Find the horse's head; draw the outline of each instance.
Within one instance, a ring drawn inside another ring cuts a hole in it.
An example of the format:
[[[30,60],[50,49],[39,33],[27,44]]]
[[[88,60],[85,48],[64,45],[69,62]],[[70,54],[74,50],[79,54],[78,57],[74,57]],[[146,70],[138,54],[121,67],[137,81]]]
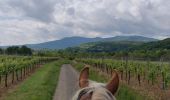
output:
[[[111,79],[107,84],[92,82],[94,81],[89,81],[89,67],[86,67],[81,71],[79,79],[79,84],[80,88],[81,88],[73,98],[73,100],[115,100],[114,94],[117,92],[119,84],[119,79],[118,75],[116,71],[113,71],[113,74]]]

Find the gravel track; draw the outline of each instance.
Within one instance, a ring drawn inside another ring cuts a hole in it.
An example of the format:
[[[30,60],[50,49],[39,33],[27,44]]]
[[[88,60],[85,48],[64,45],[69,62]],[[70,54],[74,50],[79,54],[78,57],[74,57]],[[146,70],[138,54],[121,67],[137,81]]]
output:
[[[60,73],[58,85],[56,89],[55,96],[54,94],[53,100],[71,100],[71,99],[75,93],[78,89],[78,77],[79,75],[77,71],[76,73],[76,70],[69,64],[64,64],[66,65],[62,65]]]

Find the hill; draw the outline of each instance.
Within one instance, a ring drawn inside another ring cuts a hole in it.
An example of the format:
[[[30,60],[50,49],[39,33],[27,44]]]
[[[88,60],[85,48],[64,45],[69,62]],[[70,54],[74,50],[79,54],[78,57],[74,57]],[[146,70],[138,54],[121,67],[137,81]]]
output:
[[[77,46],[81,44],[90,42],[94,42],[102,40],[102,38],[97,38],[99,37],[95,38],[91,38],[77,37],[69,37],[65,38],[62,38],[64,39],[52,41],[38,44],[32,44],[26,45],[29,47],[35,49],[44,49],[42,48],[51,49],[64,49],[64,48]]]
[[[158,41],[150,42],[146,43],[142,42],[124,41],[118,41],[120,42],[116,41],[117,42],[113,41],[108,41],[98,42],[86,43],[79,46],[78,47],[68,48],[65,50],[69,51],[78,52],[76,51],[83,52],[109,52],[126,51],[140,51],[138,50],[142,51],[145,50],[147,51],[152,50],[156,51],[154,50],[170,50],[170,38],[166,38],[168,39]]]
[[[141,45],[137,46],[133,48],[130,49],[133,50],[170,50],[170,38],[169,38],[162,40],[153,42],[145,43],[144,43]]]
[[[82,44],[81,45],[76,47],[72,47],[65,49],[66,51],[79,52],[112,52],[121,51],[125,51],[130,50],[130,49],[142,44],[143,44],[143,42],[139,42],[123,41],[119,41],[121,42],[115,41],[117,42],[113,41],[101,41],[103,42],[99,41],[101,42],[94,42]]]
[[[106,41],[130,41],[141,42],[145,42],[158,41],[157,39],[151,38],[140,36],[117,36],[113,37],[104,39]]]
[[[51,49],[65,49],[65,48],[78,46],[85,43],[94,42],[111,42],[116,41],[114,42],[128,41],[137,42],[141,41],[139,42],[144,42],[157,41],[156,39],[144,37],[142,36],[117,36],[116,37],[104,38],[97,37],[95,38],[76,37],[70,37],[64,38],[60,40],[57,40],[43,43],[37,44],[28,44],[27,46],[34,49],[44,49],[42,48]]]

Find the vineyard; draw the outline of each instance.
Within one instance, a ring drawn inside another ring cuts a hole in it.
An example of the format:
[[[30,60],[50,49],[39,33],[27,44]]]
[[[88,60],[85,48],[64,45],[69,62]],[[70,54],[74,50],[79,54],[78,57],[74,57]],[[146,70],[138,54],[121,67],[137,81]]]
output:
[[[119,59],[92,59],[88,58],[84,59],[77,59],[78,62],[82,62],[86,64],[91,65],[95,70],[99,71],[104,74],[110,76],[112,73],[112,69],[114,69],[118,70],[120,78],[123,84],[125,84],[135,89],[142,91],[144,91],[145,95],[150,96],[154,99],[156,99],[167,100],[170,89],[170,64],[169,62],[157,61],[150,61],[149,59],[140,61],[139,60],[135,60],[129,59],[126,57],[125,58]]]
[[[35,57],[19,56],[1,56],[0,59],[0,87],[2,88],[10,86],[8,85],[14,84],[14,83],[23,79],[28,75],[34,71],[35,69],[39,67],[43,64],[57,59],[57,58],[40,57]]]

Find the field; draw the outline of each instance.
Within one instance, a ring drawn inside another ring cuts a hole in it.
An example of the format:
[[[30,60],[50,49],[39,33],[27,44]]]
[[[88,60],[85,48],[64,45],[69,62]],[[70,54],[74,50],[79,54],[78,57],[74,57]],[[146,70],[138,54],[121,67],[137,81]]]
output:
[[[144,61],[132,60],[124,59],[120,60],[108,59],[77,59],[78,62],[82,62],[86,64],[91,65],[95,70],[99,71],[105,75],[111,75],[113,69],[116,69],[119,73],[119,74],[121,81],[122,84],[132,88],[136,90],[140,93],[152,99],[158,99],[165,100],[168,98],[169,98],[170,89],[169,84],[170,86],[170,63],[159,61],[161,62],[149,61],[150,60]]]
[[[170,12],[170,0],[0,0],[0,100],[170,100]]]
[[[5,97],[4,100],[52,100],[53,94],[55,90],[58,80],[59,73],[60,71],[60,66],[64,63],[68,63],[65,61],[59,60],[61,61],[57,61],[50,63],[46,64],[41,68],[37,70],[37,72],[32,75],[21,84],[15,88],[16,89],[10,91]]]
[[[32,72],[41,65],[50,61],[56,60],[58,58],[47,58],[43,57],[45,58],[35,57],[28,57],[24,56],[26,57],[14,56],[1,56],[0,59],[0,79],[1,87],[4,87],[1,85],[5,85],[3,86],[8,87],[8,84],[13,84],[17,81],[21,80],[27,75]]]
[[[113,69],[116,69],[118,71],[120,80],[121,80],[118,93],[116,94],[116,98],[119,100],[134,100],[166,100],[169,98],[170,88],[170,72],[170,65],[168,62],[158,61],[143,60],[121,59],[109,59],[79,58],[72,60],[67,60],[62,58],[54,57],[39,57],[17,56],[1,56],[0,60],[1,62],[0,69],[1,83],[0,85],[1,89],[1,93],[0,100],[52,100],[59,80],[59,74],[61,70],[61,66],[64,64],[71,64],[78,72],[82,69],[84,65],[90,65],[90,79],[95,81],[100,82],[106,83],[110,78]],[[72,76],[67,76],[71,79]]]
[[[119,89],[119,91],[116,95],[116,98],[119,100],[125,100],[126,97],[126,100],[144,100],[148,99],[147,97],[143,96],[133,89],[130,88],[124,85],[121,85]],[[98,82],[102,82],[104,83],[108,82],[109,78],[102,74],[97,71],[96,71],[93,69],[91,69],[90,72],[90,79],[93,80],[94,80]],[[82,71],[80,70],[84,67],[84,63],[72,63],[72,64],[74,67],[75,68],[79,71]]]

